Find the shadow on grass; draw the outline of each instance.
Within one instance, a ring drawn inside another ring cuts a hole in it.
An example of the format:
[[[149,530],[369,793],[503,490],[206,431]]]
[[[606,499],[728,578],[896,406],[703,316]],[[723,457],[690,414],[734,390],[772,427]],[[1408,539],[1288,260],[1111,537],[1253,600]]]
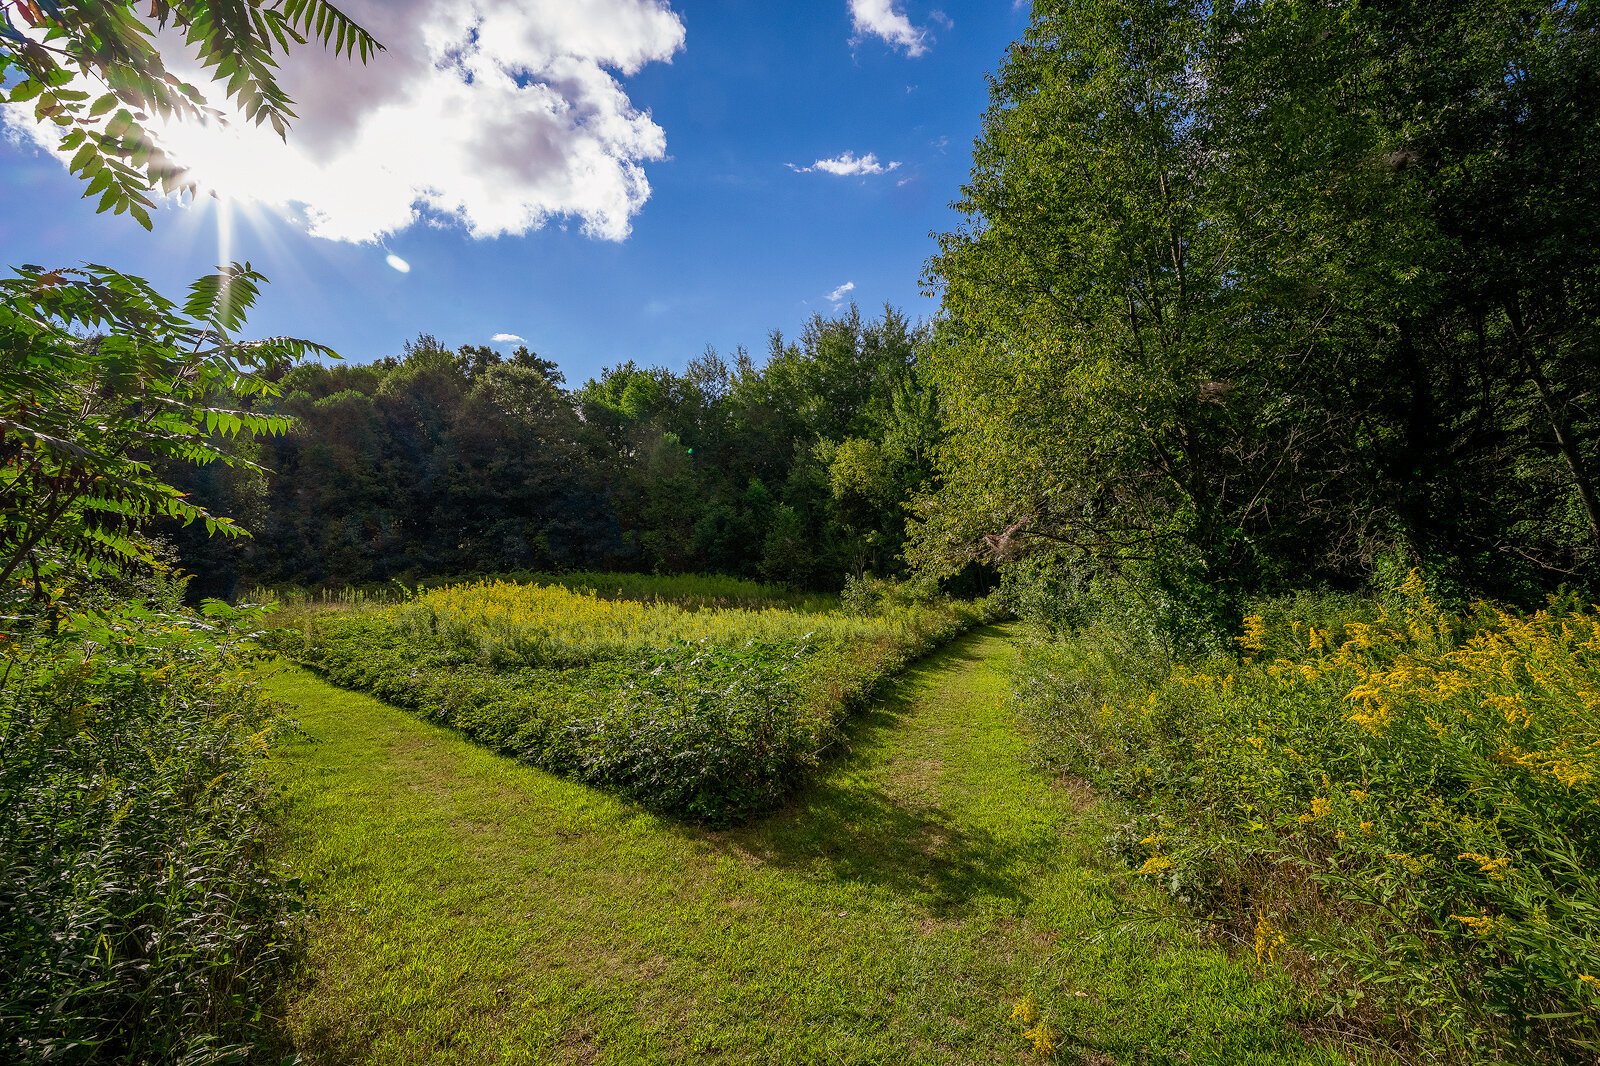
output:
[[[942,807],[898,796],[857,776],[856,771],[878,762],[890,731],[900,729],[931,683],[954,668],[987,660],[977,649],[985,640],[1004,635],[1004,630],[991,625],[965,635],[902,674],[883,699],[854,716],[846,726],[839,752],[819,779],[796,795],[789,805],[758,823],[716,835],[716,842],[766,862],[844,880],[882,886],[941,915],[960,913],[982,898],[1023,899],[1024,870],[1046,858],[1051,840],[1002,838],[982,828],[962,825]]]

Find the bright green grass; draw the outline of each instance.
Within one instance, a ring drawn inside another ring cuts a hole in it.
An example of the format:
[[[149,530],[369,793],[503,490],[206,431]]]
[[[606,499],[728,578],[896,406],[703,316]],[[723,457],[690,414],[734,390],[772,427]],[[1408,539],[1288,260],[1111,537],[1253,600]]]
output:
[[[1060,1038],[1056,1062],[1338,1063],[1343,1055],[1305,1047],[1289,1032],[1298,1001],[1284,980],[1265,980],[1164,920],[1117,927],[1149,893],[1096,860],[1106,812],[1030,771],[1008,704],[1009,640],[995,627],[958,641],[907,674],[894,699],[863,714],[850,734],[851,752],[779,814],[732,832],[699,831],[643,813],[612,797],[496,756],[448,731],[285,666],[269,680],[313,740],[287,744],[276,764],[287,791],[286,861],[309,882],[318,914],[311,937],[309,974],[288,1022],[306,1063],[548,1063],[708,1061],[767,1063],[982,1063],[1034,1061],[1010,1014],[1014,1001],[1032,994]]]

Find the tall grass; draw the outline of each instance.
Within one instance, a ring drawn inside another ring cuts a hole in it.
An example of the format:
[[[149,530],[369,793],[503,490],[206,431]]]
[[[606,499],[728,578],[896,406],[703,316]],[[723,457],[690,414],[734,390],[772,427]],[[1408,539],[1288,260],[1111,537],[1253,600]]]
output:
[[[671,604],[690,609],[727,608],[754,610],[773,608],[810,613],[825,613],[839,607],[839,597],[793,591],[783,586],[766,584],[723,575],[666,575],[578,571],[557,574],[531,571],[519,571],[493,575],[487,580],[592,593],[601,599]],[[333,587],[317,589],[286,587],[253,589],[249,598],[256,602],[275,601],[290,606],[362,607],[403,603],[426,591],[473,583],[478,577],[429,578],[411,586],[395,580],[383,585]]]
[[[0,986],[0,1060],[9,1063],[214,1063],[265,1060],[261,1047],[272,1045],[278,997],[293,957],[299,888],[274,876],[266,865],[263,811],[269,798],[260,766],[275,725],[271,710],[253,688],[230,678],[231,645],[215,628],[188,614],[126,609],[114,614],[72,616],[60,634],[8,640],[0,659]]]
[[[1414,574],[1395,597],[1356,608],[1307,600],[1273,604],[1246,618],[1236,657],[1199,666],[1177,664],[1155,677],[1089,628],[1066,641],[1033,649],[1020,683],[1022,703],[1059,764],[1119,793],[1135,813],[1115,843],[1133,864],[1176,896],[1227,921],[1263,967],[1295,967],[1320,979],[1330,1008],[1429,1056],[1458,1060],[1591,1061],[1600,1053],[1600,612],[1565,602],[1527,616],[1480,605],[1462,614],[1441,610]]]
[[[687,641],[733,646],[749,643],[783,644],[797,642],[839,647],[885,641],[918,643],[922,631],[940,616],[937,611],[900,607],[865,616],[831,613],[801,613],[781,608],[688,608],[673,602],[602,598],[592,589],[579,590],[492,580],[426,591],[391,614],[399,628],[415,636],[434,636],[494,666],[578,665]]]
[[[603,598],[595,592],[496,580],[425,591],[402,604],[331,611],[309,608],[287,611],[275,645],[336,681],[456,726],[490,746],[539,766],[620,792],[652,807],[713,823],[731,822],[778,803],[814,767],[835,737],[842,717],[905,664],[989,615],[989,607],[949,603],[895,607],[874,615],[715,607]]]

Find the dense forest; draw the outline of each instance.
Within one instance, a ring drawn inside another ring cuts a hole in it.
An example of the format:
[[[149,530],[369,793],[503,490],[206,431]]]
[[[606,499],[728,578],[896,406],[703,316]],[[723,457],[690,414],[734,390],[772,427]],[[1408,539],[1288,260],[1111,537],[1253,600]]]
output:
[[[945,299],[929,372],[945,414],[946,439],[918,550],[924,563],[1043,555],[1075,571],[1135,571],[1182,601],[1233,600],[1242,592],[1325,585],[1359,588],[1386,560],[1418,565],[1456,590],[1531,601],[1560,584],[1592,587],[1600,544],[1596,481],[1600,188],[1600,43],[1589,3],[1395,1],[1327,4],[1035,3],[1033,26],[1003,64],[960,208],[967,224],[944,236],[927,278]]]
[[[425,334],[396,356],[365,364],[302,364],[284,374],[258,413],[288,416],[294,428],[244,444],[254,466],[173,467],[170,474],[208,508],[239,518],[255,535],[246,543],[213,541],[198,527],[176,534],[197,594],[235,597],[257,585],[358,585],[485,572],[602,568],[672,573],[716,572],[836,591],[846,575],[903,573],[904,499],[929,476],[938,414],[921,368],[927,334],[890,308],[868,321],[855,309],[834,318],[813,317],[795,343],[774,332],[764,364],[739,350],[731,363],[709,349],[680,372],[623,363],[570,390],[557,366],[522,347],[508,357],[480,345],[451,350]]]

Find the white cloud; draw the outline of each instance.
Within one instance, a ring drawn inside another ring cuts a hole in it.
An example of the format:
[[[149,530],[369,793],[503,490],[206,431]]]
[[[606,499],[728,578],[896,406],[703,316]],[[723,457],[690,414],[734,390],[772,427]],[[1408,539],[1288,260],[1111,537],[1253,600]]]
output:
[[[836,304],[840,302],[850,293],[856,289],[854,281],[848,281],[827,294],[826,299],[830,302]]]
[[[858,39],[874,35],[894,47],[900,47],[909,57],[919,57],[929,50],[927,30],[916,28],[902,11],[898,10],[895,0],[848,0],[853,26]]]
[[[405,229],[423,217],[460,224],[475,238],[526,233],[555,218],[576,217],[589,236],[621,241],[651,192],[642,164],[665,158],[665,135],[648,114],[635,107],[613,74],[631,75],[650,62],[667,61],[685,44],[684,23],[663,0],[345,0],[340,6],[388,47],[364,67],[312,44],[298,49],[281,63],[281,79],[300,113],[285,144],[268,130],[237,121],[227,128],[177,122],[152,126],[174,157],[192,168],[196,177],[234,198],[270,205],[300,220],[314,236],[365,242]],[[55,127],[38,130],[24,111],[6,108],[5,122],[28,129],[44,147],[54,148]],[[170,64],[179,75],[204,86],[209,81],[187,57]],[[161,39],[170,56],[180,53],[171,29]]]
[[[870,152],[858,158],[849,150],[835,158],[818,160],[812,165],[803,167],[792,163],[785,164],[791,169],[799,173],[821,172],[838,176],[874,176],[888,173],[903,165],[898,161],[893,161],[886,164],[880,163],[875,154]]]
[[[411,267],[408,261],[390,252],[386,257],[386,262],[390,267],[398,272],[405,274],[411,272]]]
[[[497,344],[516,343],[525,343],[525,338],[513,333],[502,332],[496,334],[491,338],[492,342]]]

